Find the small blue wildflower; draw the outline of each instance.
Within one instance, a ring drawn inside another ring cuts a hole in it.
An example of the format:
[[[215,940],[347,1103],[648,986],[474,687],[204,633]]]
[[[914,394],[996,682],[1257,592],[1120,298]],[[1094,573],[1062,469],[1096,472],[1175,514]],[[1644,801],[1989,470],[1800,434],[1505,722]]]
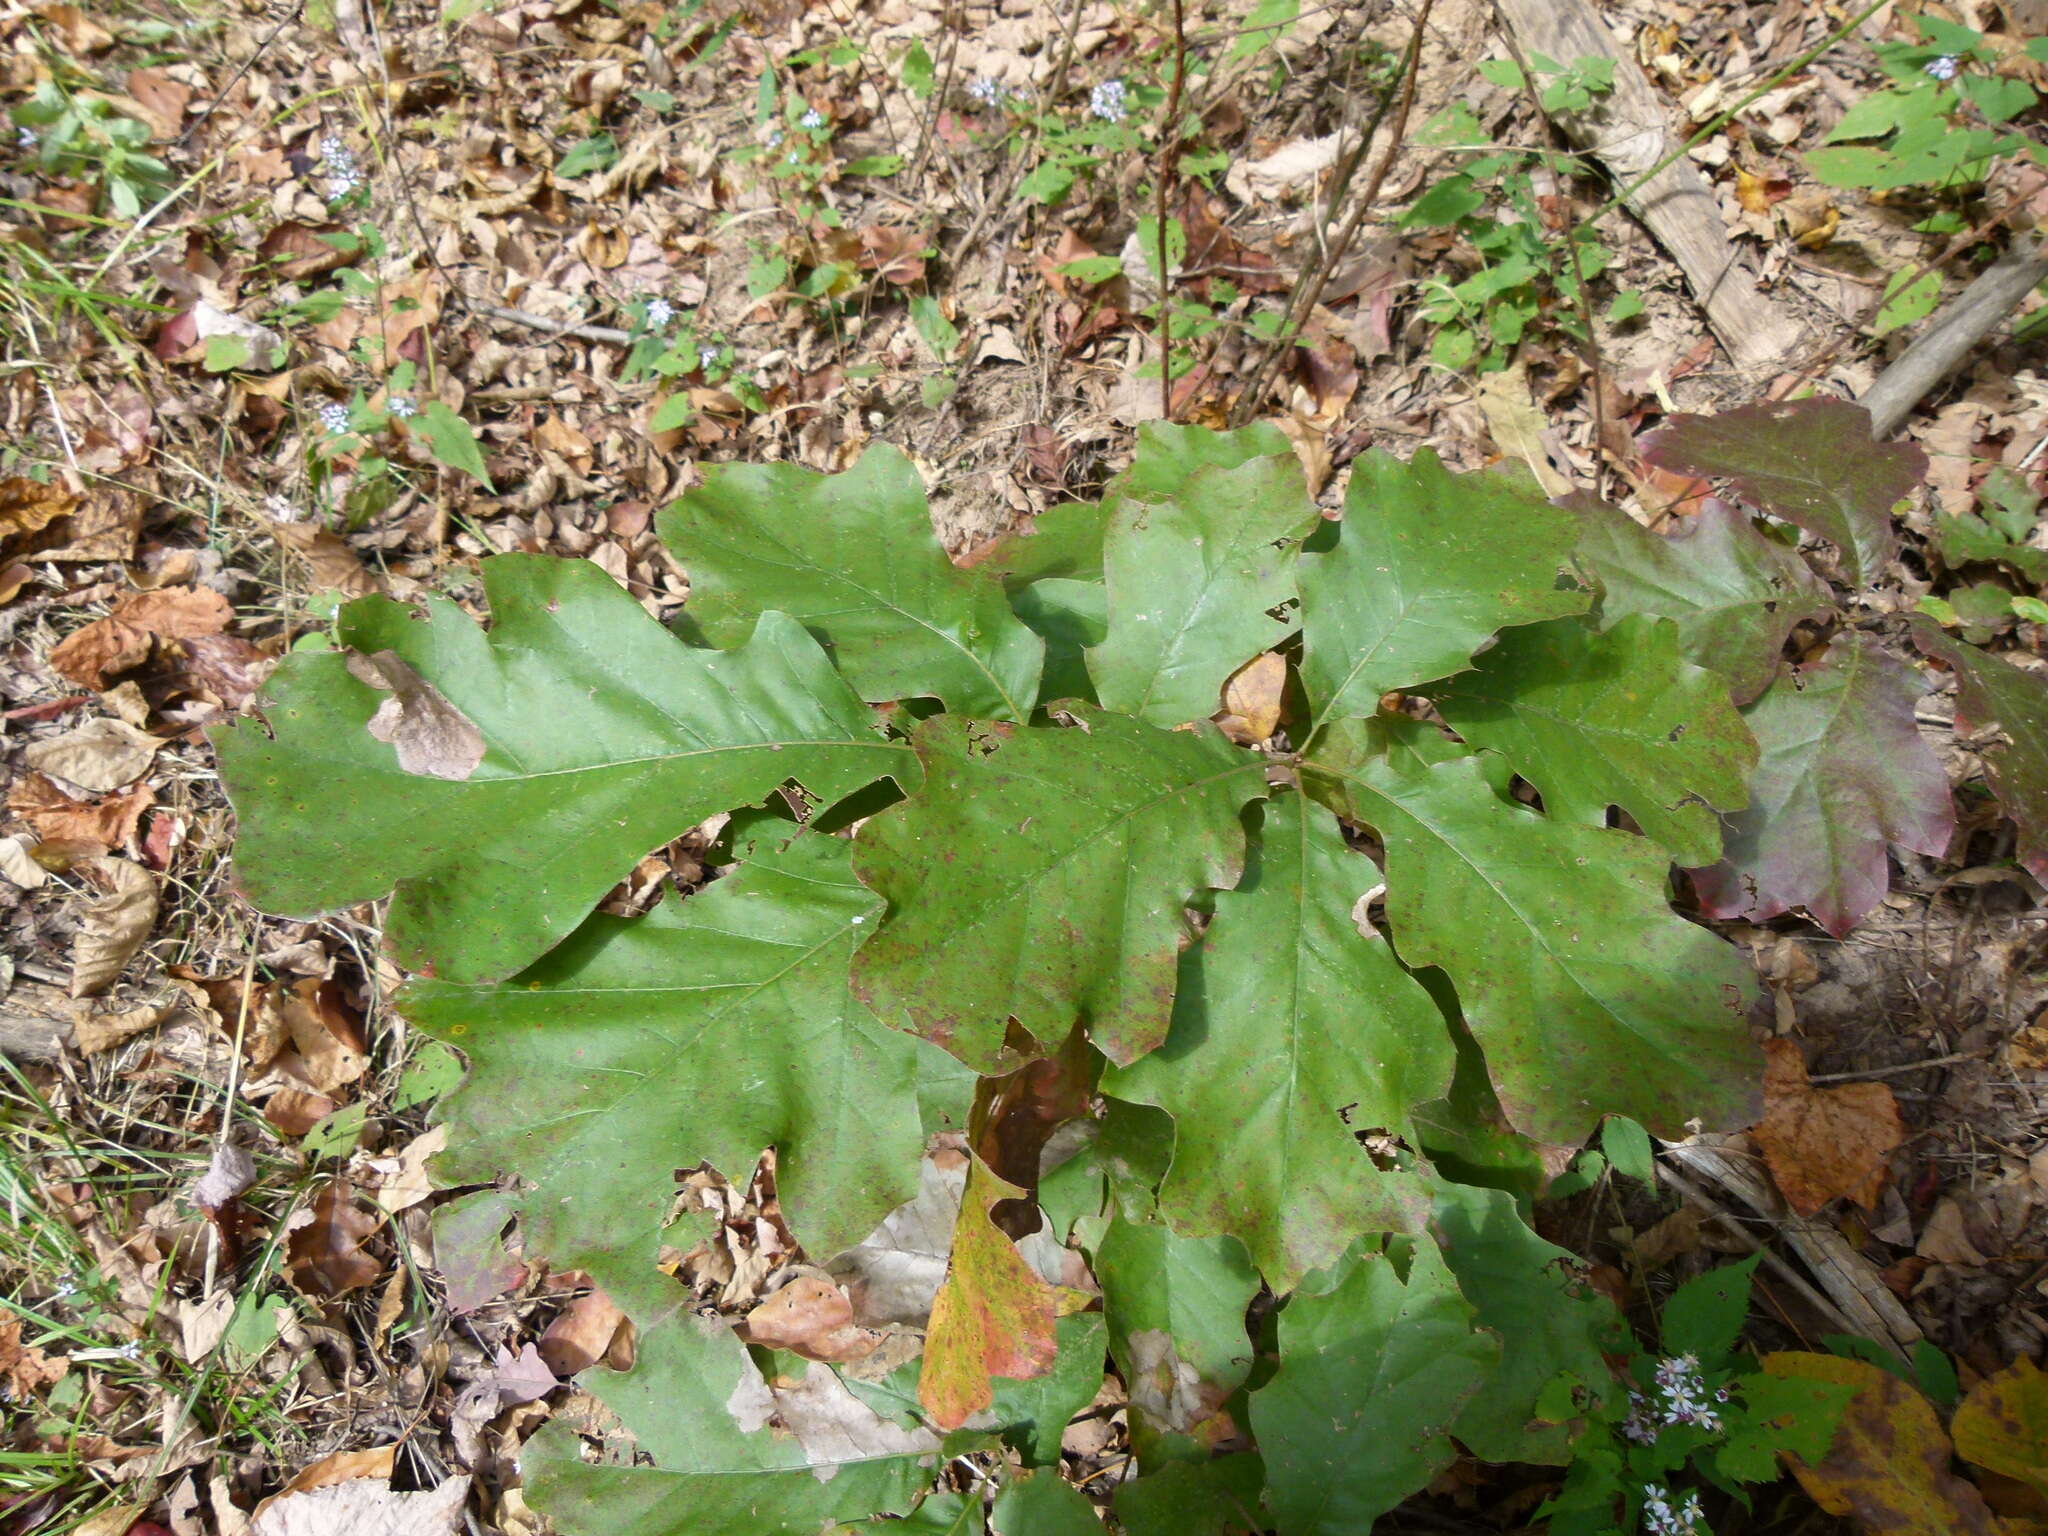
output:
[[[969,97],[978,104],[989,107],[997,105],[1003,97],[1002,85],[992,77],[984,76],[976,76],[969,83],[966,89]]]
[[[388,397],[386,407],[390,415],[403,419],[413,417],[417,412],[417,404],[411,397],[399,395]]]
[[[656,297],[648,301],[646,308],[646,323],[652,329],[663,329],[673,320],[675,313],[673,306],[665,298]]]
[[[1924,73],[1938,81],[1948,81],[1954,78],[1959,70],[1961,61],[1958,55],[1943,55],[1932,60],[1924,68]]]
[[[21,124],[17,128],[16,139],[17,147],[24,150],[34,149],[40,144],[39,136],[34,128]]]
[[[337,436],[345,434],[350,430],[350,412],[347,406],[339,402],[330,401],[319,405],[318,412],[322,424],[329,433]]]
[[[1125,83],[1120,79],[1112,79],[1097,84],[1091,93],[1089,109],[1093,117],[1110,122],[1122,122],[1128,114]]]
[[[767,144],[770,149],[780,147],[784,141],[784,131],[778,128],[771,131],[768,137]]]
[[[817,109],[813,108],[806,111],[799,120],[799,126],[807,130],[814,130],[823,126],[825,121],[823,114]]]
[[[352,152],[340,136],[331,134],[322,137],[319,148],[328,174],[327,179],[329,199],[337,199],[352,193],[360,184],[361,178],[359,166]]]

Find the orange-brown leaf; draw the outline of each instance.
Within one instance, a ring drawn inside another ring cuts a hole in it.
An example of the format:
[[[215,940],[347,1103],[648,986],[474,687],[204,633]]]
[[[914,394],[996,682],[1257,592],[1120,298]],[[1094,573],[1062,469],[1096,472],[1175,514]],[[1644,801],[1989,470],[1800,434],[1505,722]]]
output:
[[[1885,1159],[1904,1140],[1904,1130],[1891,1089],[1878,1082],[1817,1087],[1811,1084],[1798,1047],[1787,1039],[1766,1042],[1765,1114],[1753,1133],[1776,1182],[1795,1211],[1811,1217],[1831,1199],[1843,1195],[1872,1210],[1888,1176]]]

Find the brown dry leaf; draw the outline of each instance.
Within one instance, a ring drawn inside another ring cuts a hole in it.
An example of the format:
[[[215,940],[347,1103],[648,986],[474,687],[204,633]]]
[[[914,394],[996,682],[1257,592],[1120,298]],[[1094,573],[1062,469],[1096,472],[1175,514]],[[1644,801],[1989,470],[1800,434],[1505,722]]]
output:
[[[160,139],[175,139],[180,132],[186,108],[194,93],[192,87],[172,78],[159,69],[137,68],[128,72],[126,81],[129,94],[147,117]]]
[[[1953,1196],[1942,1198],[1936,1206],[1922,1230],[1916,1251],[1921,1257],[1940,1263],[1982,1268],[1992,1260],[1977,1248],[1969,1236],[1962,1206]]]
[[[365,1250],[365,1244],[378,1232],[382,1220],[357,1206],[348,1182],[338,1179],[322,1188],[310,1209],[295,1219],[287,1241],[286,1276],[295,1289],[315,1299],[329,1299],[374,1283],[384,1272],[384,1264]]]
[[[61,735],[31,744],[23,752],[24,761],[38,772],[67,781],[93,793],[103,793],[134,782],[147,772],[162,741],[120,720],[100,717]]]
[[[1931,1403],[1911,1386],[1880,1367],[1863,1361],[1801,1352],[1780,1352],[1764,1356],[1763,1369],[1772,1376],[1855,1388],[1824,1460],[1811,1465],[1787,1455],[1801,1486],[1828,1514],[1853,1517],[1864,1530],[1886,1536],[1995,1536],[2000,1528],[1977,1489],[1951,1471],[1953,1448]]]
[[[20,476],[11,476],[0,480],[0,549],[12,554],[22,552],[29,542],[27,536],[41,531],[58,518],[67,516],[77,507],[79,498],[59,485],[49,485]]]
[[[873,1353],[886,1336],[854,1324],[852,1303],[845,1293],[828,1279],[805,1276],[788,1282],[747,1314],[742,1333],[749,1342],[771,1348],[787,1349],[811,1361],[838,1362],[860,1359]]]
[[[309,1086],[326,1095],[360,1079],[368,1069],[367,1045],[359,1020],[345,1004],[339,988],[333,981],[310,978],[296,982],[279,997],[279,1006]]]
[[[499,1346],[496,1356],[497,1369],[494,1380],[498,1395],[498,1404],[503,1407],[537,1400],[563,1384],[549,1368],[533,1343],[526,1343],[516,1356],[504,1346]]]
[[[115,38],[85,11],[71,4],[48,4],[35,8],[35,14],[56,29],[62,36],[67,48],[76,53],[90,53],[102,51],[112,46]]]
[[[1259,745],[1269,739],[1278,727],[1287,675],[1287,660],[1276,652],[1266,652],[1250,661],[1230,677],[1223,688],[1223,710],[1215,719],[1221,730],[1239,745]]]
[[[286,1137],[295,1138],[303,1136],[339,1106],[333,1098],[301,1089],[286,1087],[280,1089],[264,1103],[263,1112],[265,1119]]]
[[[57,1383],[68,1373],[69,1362],[63,1358],[49,1356],[38,1347],[23,1345],[21,1339],[23,1325],[19,1317],[9,1316],[0,1319],[0,1381],[15,1400],[24,1399]]]
[[[47,662],[63,678],[81,687],[97,691],[108,688],[110,678],[143,664],[152,652],[152,638],[147,632],[108,617],[84,625],[50,650]]]
[[[221,633],[233,619],[233,609],[225,597],[209,588],[189,586],[166,586],[125,595],[113,608],[110,617],[164,638],[181,640]]]
[[[10,601],[34,578],[33,569],[28,565],[19,561],[0,565],[0,606]]]
[[[279,1497],[257,1513],[253,1526],[254,1536],[451,1536],[461,1527],[470,1484],[469,1476],[456,1476],[427,1492],[396,1492],[387,1480],[363,1478]]]
[[[177,644],[178,655],[168,672],[160,674],[184,694],[209,696],[229,710],[239,710],[258,692],[276,666],[278,658],[251,642],[229,635],[194,636]]]
[[[280,545],[302,557],[307,567],[310,588],[314,591],[336,591],[350,598],[373,594],[380,590],[377,580],[364,566],[354,551],[339,535],[310,522],[272,522],[267,526]]]
[[[52,524],[44,534],[55,542],[34,550],[35,560],[77,563],[133,560],[145,504],[133,493],[95,483],[62,523]]]
[[[366,656],[351,651],[346,662],[350,673],[368,686],[393,694],[381,704],[366,726],[372,738],[394,745],[400,768],[407,773],[457,781],[466,780],[481,762],[486,748],[480,731],[393,650]]]
[[[1533,473],[1547,497],[1560,497],[1574,490],[1570,480],[1552,465],[1541,439],[1545,421],[1535,404],[1524,363],[1518,362],[1509,369],[1482,377],[1476,389],[1477,401],[1496,446],[1505,455],[1520,458]]]
[[[113,1048],[140,1033],[159,1025],[176,1011],[175,1006],[151,1005],[135,1008],[104,1010],[80,1008],[72,1014],[72,1039],[82,1055],[92,1056]]]
[[[602,1360],[608,1360],[616,1370],[630,1368],[632,1349],[632,1326],[623,1313],[602,1291],[592,1291],[576,1299],[564,1312],[551,1322],[539,1342],[540,1356],[556,1376],[568,1379]]]
[[[69,990],[75,999],[95,995],[110,986],[147,939],[158,910],[157,880],[145,868],[128,860],[108,857],[88,861],[77,868],[109,893],[87,907],[73,942],[73,971]]]
[[[873,272],[884,281],[903,286],[921,282],[925,275],[924,251],[928,242],[916,230],[870,223],[858,231],[860,248],[859,265],[861,269]]]
[[[1845,1195],[1867,1210],[1874,1209],[1887,1177],[1885,1159],[1904,1140],[1904,1129],[1892,1091],[1880,1082],[1813,1087],[1797,1045],[1786,1039],[1766,1041],[1765,1114],[1753,1133],[1778,1186],[1795,1212],[1812,1217],[1832,1198]]]
[[[313,226],[288,220],[274,227],[265,235],[258,248],[258,259],[275,262],[280,275],[293,282],[322,275],[360,260],[360,250],[350,251],[321,237],[340,233],[345,227],[337,222]]]
[[[41,773],[25,774],[8,792],[7,809],[29,824],[41,842],[85,845],[103,852],[131,846],[142,814],[154,803],[154,791],[145,783],[90,801],[75,801]]]
[[[291,1495],[367,1478],[388,1480],[394,1469],[397,1446],[390,1445],[332,1453],[300,1470],[279,1492],[258,1506],[257,1515],[280,1500]]]

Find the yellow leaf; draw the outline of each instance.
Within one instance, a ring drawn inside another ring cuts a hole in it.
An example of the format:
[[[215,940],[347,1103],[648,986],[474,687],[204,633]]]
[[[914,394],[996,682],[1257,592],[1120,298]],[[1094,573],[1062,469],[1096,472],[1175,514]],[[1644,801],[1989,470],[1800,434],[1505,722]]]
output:
[[[2029,1359],[2021,1358],[2007,1369],[1977,1383],[1957,1409],[1951,1426],[1957,1453],[1966,1461],[2024,1483],[2048,1497],[2048,1378]]]

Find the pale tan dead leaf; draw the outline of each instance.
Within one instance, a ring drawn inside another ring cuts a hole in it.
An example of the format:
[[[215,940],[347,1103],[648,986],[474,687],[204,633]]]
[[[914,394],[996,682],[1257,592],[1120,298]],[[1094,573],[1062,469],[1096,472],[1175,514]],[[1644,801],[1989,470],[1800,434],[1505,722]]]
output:
[[[24,889],[36,889],[48,880],[48,872],[31,857],[32,842],[25,841],[21,836],[0,837],[0,877]]]
[[[397,1156],[394,1169],[375,1192],[375,1200],[382,1209],[395,1214],[420,1203],[431,1195],[434,1187],[427,1172],[428,1161],[446,1147],[447,1127],[439,1124],[413,1140]]]
[[[459,1475],[428,1491],[415,1493],[394,1492],[388,1481],[364,1478],[280,1497],[258,1512],[253,1525],[255,1536],[451,1536],[460,1528],[471,1479]]]
[[[347,663],[350,673],[366,685],[393,694],[379,706],[367,726],[370,735],[395,747],[400,768],[412,774],[459,781],[470,777],[486,753],[482,732],[393,650],[367,656],[350,652]]]
[[[70,782],[91,793],[103,793],[133,782],[147,772],[162,741],[122,721],[100,717],[64,734],[28,745],[23,752],[24,760],[35,770]]]
[[[1573,488],[1570,480],[1551,464],[1542,442],[1543,419],[1534,402],[1524,362],[1516,362],[1511,368],[1481,377],[1476,390],[1477,401],[1495,443],[1503,454],[1522,459],[1531,469],[1547,497],[1568,495]]]
[[[179,1328],[181,1354],[188,1363],[197,1365],[218,1345],[234,1315],[236,1299],[232,1291],[220,1288],[204,1301],[180,1301],[174,1305],[174,1314]]]
[[[136,683],[128,681],[99,693],[100,702],[113,716],[138,729],[146,726],[151,712],[150,704]]]
[[[1286,193],[1309,188],[1324,171],[1335,164],[1341,149],[1342,133],[1335,133],[1321,138],[1293,140],[1261,159],[1235,162],[1225,171],[1225,187],[1244,203],[1271,201]]]
[[[1992,1261],[1975,1246],[1968,1233],[1962,1206],[1951,1196],[1940,1200],[1924,1225],[1916,1251],[1921,1256],[1939,1263],[1977,1267],[1988,1265]]]
[[[148,937],[158,910],[157,880],[147,869],[126,859],[104,857],[78,866],[79,870],[108,893],[87,907],[73,942],[73,972],[69,989],[74,999],[95,995],[112,984]]]
[[[496,1401],[500,1406],[509,1406],[537,1400],[563,1385],[541,1356],[534,1344],[526,1343],[516,1356],[505,1346],[499,1346],[496,1356],[497,1371],[493,1379],[497,1394]]]
[[[1753,1133],[1775,1182],[1795,1212],[1812,1217],[1832,1198],[1848,1197],[1867,1210],[1874,1209],[1887,1177],[1886,1158],[1904,1140],[1904,1129],[1892,1091],[1881,1083],[1856,1083],[1816,1088],[1811,1084],[1798,1046],[1786,1038],[1765,1042],[1764,1117]]]
[[[1286,659],[1275,652],[1265,652],[1240,668],[1225,684],[1222,697],[1223,711],[1215,718],[1219,728],[1238,745],[1260,745],[1269,739],[1277,728],[1281,714],[1287,671]]]
[[[158,1026],[176,1012],[175,1006],[147,1005],[139,1007],[120,1009],[98,1009],[80,1008],[71,1015],[73,1042],[81,1053],[88,1056],[102,1053],[145,1031]]]
[[[230,313],[202,300],[192,307],[191,317],[200,345],[218,335],[240,340],[246,348],[248,367],[267,372],[281,365],[286,351],[286,340],[280,332],[249,319]]]
[[[148,1508],[147,1503],[121,1503],[100,1510],[78,1525],[71,1528],[70,1536],[126,1536]]]
[[[135,68],[127,73],[128,92],[156,131],[156,137],[167,140],[177,138],[181,129],[185,111],[194,93],[192,87],[172,78],[162,70],[151,68]]]

